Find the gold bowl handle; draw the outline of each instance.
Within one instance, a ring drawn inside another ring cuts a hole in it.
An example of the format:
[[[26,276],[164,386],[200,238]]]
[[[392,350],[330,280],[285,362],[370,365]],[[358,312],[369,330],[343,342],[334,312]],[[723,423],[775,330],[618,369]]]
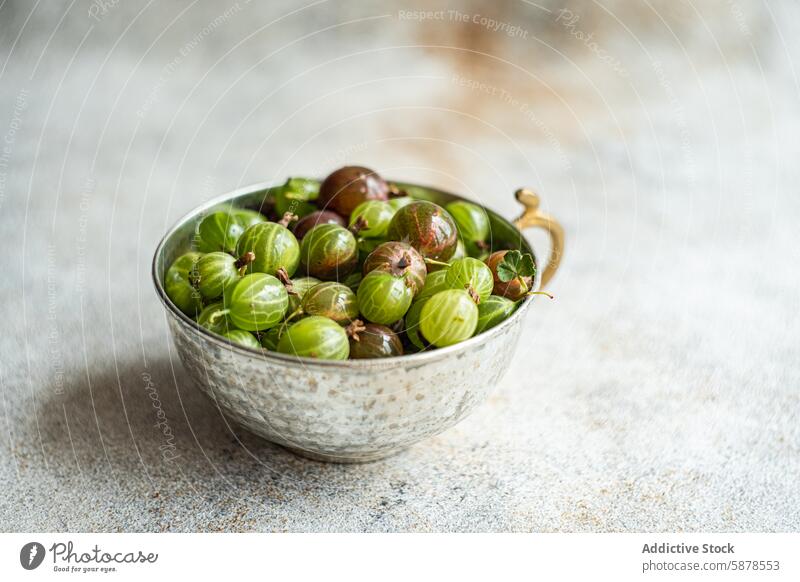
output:
[[[531,190],[522,188],[516,191],[515,195],[517,200],[525,207],[523,213],[514,222],[515,226],[521,231],[528,228],[540,227],[546,229],[550,237],[551,243],[550,256],[541,278],[541,288],[544,288],[556,273],[563,255],[564,241],[564,229],[553,217],[539,210],[540,200],[539,196]]]

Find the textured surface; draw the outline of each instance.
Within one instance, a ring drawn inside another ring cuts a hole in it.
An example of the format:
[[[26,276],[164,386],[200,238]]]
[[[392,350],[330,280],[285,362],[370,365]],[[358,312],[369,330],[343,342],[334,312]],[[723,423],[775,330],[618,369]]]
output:
[[[452,2],[441,16],[420,22],[408,3],[318,3],[120,2],[102,11],[81,0],[71,4],[5,1],[0,7],[0,230],[4,240],[0,281],[0,528],[7,530],[331,530],[366,531],[487,530],[799,530],[800,526],[800,327],[799,164],[798,8],[791,2],[577,2],[570,13],[557,11],[555,2],[486,4]],[[551,288],[558,300],[536,303],[528,315],[515,360],[487,403],[451,430],[384,462],[341,467],[306,461],[229,425],[186,377],[169,339],[167,323],[149,282],[149,257],[167,226],[206,198],[244,184],[300,173],[320,176],[345,161],[359,162],[402,178],[462,192],[510,217],[519,210],[510,193],[521,185],[534,187],[567,229],[567,255]]]

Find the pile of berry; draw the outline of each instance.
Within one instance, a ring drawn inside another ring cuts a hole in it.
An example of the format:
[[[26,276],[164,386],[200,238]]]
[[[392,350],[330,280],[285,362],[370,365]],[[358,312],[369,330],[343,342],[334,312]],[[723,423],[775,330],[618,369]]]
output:
[[[500,323],[514,312],[518,302],[531,293],[535,267],[531,256],[515,250],[491,251],[489,218],[481,207],[464,201],[451,202],[446,209],[428,201],[414,199],[367,168],[351,166],[335,171],[322,182],[293,177],[275,194],[269,213],[280,220],[272,221],[258,211],[233,207],[205,215],[197,226],[193,250],[177,258],[166,272],[165,289],[172,302],[201,326],[243,346],[305,357],[337,360],[396,356],[459,343]]]

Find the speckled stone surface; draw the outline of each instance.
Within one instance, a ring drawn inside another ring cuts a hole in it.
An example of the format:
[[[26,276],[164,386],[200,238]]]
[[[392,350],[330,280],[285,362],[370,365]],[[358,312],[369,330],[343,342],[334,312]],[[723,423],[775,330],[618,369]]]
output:
[[[791,2],[641,3],[623,0],[559,9],[560,2],[448,2],[442,16],[421,21],[414,3],[181,2],[37,4],[8,0],[0,5],[0,319],[0,530],[11,531],[796,531],[800,528],[800,253],[797,239],[800,216],[799,8]],[[188,379],[170,343],[166,319],[150,283],[149,260],[161,235],[178,217],[212,196],[245,184],[297,174],[321,175],[345,162],[359,162],[395,177],[461,192],[510,217],[519,213],[512,190],[531,185],[567,229],[567,256],[551,288],[558,298],[531,308],[514,362],[485,405],[447,432],[380,463],[346,466],[307,461],[228,423]]]

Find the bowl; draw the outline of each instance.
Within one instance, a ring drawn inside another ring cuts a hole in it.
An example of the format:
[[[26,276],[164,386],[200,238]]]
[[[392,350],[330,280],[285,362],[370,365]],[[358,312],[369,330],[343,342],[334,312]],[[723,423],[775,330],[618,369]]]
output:
[[[310,459],[344,463],[365,462],[385,458],[456,424],[485,399],[510,366],[523,323],[533,298],[528,297],[511,316],[494,328],[453,346],[397,357],[365,360],[325,361],[251,349],[233,344],[196,324],[173,304],[164,291],[164,274],[174,259],[190,249],[197,222],[207,213],[231,205],[259,210],[276,193],[278,186],[259,184],[242,188],[205,203],[182,218],[168,232],[157,247],[151,268],[155,289],[166,310],[169,329],[185,372],[226,417],[256,434]],[[487,208],[494,243],[535,254],[520,231],[532,227],[544,228],[550,234],[552,254],[534,284],[537,288],[546,284],[556,272],[563,250],[563,228],[551,217],[539,211],[539,197],[530,190],[518,190],[516,196],[525,209],[513,224]],[[451,193],[419,185],[394,182],[415,197],[443,205],[463,198]]]

